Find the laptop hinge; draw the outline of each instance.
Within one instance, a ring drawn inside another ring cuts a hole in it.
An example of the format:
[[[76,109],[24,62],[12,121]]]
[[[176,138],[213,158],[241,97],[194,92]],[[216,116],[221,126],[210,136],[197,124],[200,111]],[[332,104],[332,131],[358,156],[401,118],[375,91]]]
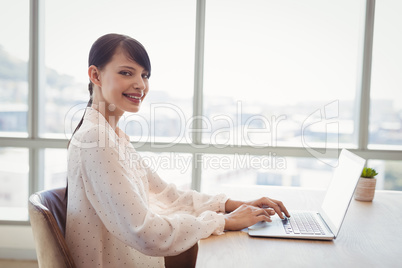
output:
[[[318,211],[317,214],[320,218],[321,220],[321,221],[325,226],[327,230],[329,230],[334,237],[335,240],[336,238],[336,237],[330,227],[329,227],[324,219]]]

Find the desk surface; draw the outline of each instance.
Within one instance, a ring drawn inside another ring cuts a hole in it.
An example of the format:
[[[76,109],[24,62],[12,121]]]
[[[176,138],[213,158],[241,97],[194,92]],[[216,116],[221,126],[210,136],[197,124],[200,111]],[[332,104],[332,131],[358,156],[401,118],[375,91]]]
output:
[[[213,236],[200,241],[197,262],[197,268],[254,267],[352,267],[402,267],[402,192],[384,191],[376,191],[374,202],[360,202],[353,199],[338,236],[334,241],[318,241],[289,239],[259,238],[249,237],[245,231],[228,232],[220,236]],[[324,191],[294,188],[274,187],[255,187],[243,188],[228,187],[225,191],[230,198],[244,200],[250,200],[264,195],[284,202],[288,209],[318,209],[324,197]]]

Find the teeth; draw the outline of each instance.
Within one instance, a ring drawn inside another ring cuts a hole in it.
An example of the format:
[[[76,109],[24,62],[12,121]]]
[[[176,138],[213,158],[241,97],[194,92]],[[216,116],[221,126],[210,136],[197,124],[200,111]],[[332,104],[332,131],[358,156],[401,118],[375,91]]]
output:
[[[134,99],[140,100],[142,98],[140,97],[130,95],[126,95],[126,96],[131,98]]]

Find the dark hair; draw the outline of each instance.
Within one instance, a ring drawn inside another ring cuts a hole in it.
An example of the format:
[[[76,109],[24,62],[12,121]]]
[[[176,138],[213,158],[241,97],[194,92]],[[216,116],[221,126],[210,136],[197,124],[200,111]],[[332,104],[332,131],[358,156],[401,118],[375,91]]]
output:
[[[128,36],[119,34],[107,34],[97,39],[93,44],[89,52],[88,67],[92,65],[96,66],[98,69],[102,69],[104,66],[110,62],[117,48],[122,48],[126,55],[126,56],[140,65],[148,72],[148,78],[151,74],[151,66],[150,62],[149,57],[144,47],[141,43],[134,39]],[[90,107],[92,104],[93,84],[90,80],[88,87],[90,98],[87,107]],[[73,136],[83,123],[85,112],[73,133],[71,138],[66,148],[68,148],[70,143]]]

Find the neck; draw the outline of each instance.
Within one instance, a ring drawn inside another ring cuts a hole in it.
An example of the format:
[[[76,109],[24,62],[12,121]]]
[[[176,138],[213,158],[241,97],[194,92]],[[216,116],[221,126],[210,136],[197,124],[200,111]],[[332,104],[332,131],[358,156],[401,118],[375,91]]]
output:
[[[113,104],[107,105],[106,103],[102,102],[95,104],[93,103],[90,107],[96,110],[103,115],[106,120],[115,131],[119,120],[122,115],[123,114],[118,112]]]

